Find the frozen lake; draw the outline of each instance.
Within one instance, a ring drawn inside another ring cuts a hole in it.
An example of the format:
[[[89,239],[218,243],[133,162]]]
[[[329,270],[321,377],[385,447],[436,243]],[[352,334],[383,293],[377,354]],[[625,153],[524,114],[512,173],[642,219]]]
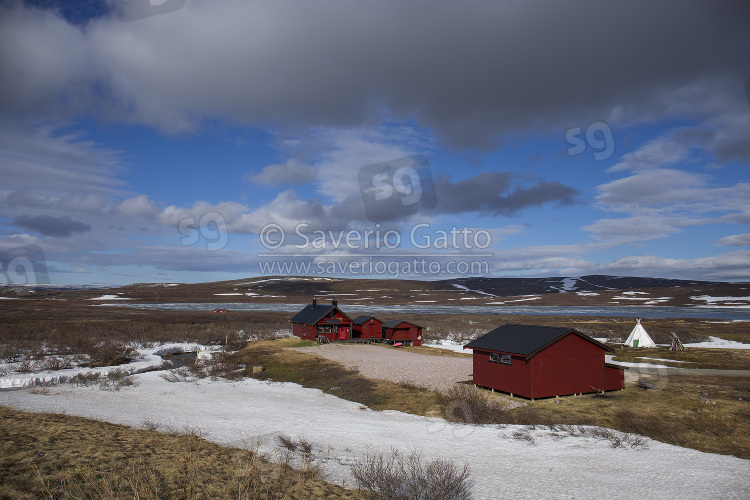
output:
[[[392,305],[377,307],[366,305],[344,304],[346,311],[353,313],[371,313],[379,310],[400,311],[411,313],[438,314],[524,315],[568,315],[626,317],[649,319],[680,318],[696,318],[718,320],[750,321],[750,307],[736,306],[713,307],[709,306],[680,307],[658,306],[616,306],[611,307],[579,306],[490,306]],[[307,304],[251,303],[179,303],[145,304],[132,303],[124,304],[119,302],[113,305],[158,310],[203,310],[208,311],[218,308],[240,311],[280,311],[297,312]]]

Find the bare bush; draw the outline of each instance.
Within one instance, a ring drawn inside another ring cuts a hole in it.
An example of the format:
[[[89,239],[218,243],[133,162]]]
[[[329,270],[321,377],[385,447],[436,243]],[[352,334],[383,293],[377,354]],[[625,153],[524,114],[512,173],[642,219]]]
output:
[[[115,369],[100,378],[100,390],[118,391],[122,388],[134,385],[132,378],[130,373],[122,369]]]
[[[78,386],[87,386],[99,383],[101,378],[101,373],[90,371],[85,373],[83,372],[78,373],[70,378],[69,382]]]
[[[37,364],[29,359],[24,359],[16,369],[17,372],[22,373],[31,373],[36,372],[38,367]]]
[[[359,488],[388,500],[458,500],[471,498],[471,484],[469,467],[465,464],[460,470],[452,461],[437,459],[425,464],[420,453],[414,452],[407,456],[394,449],[388,457],[381,454],[367,456],[350,467]]]
[[[457,384],[445,393],[440,394],[440,403],[445,406],[445,416],[446,420],[457,422],[481,424],[498,423],[502,423],[501,413],[506,409],[503,406],[494,401],[487,393],[470,385],[462,384]]]
[[[159,429],[159,425],[158,423],[148,419],[144,419],[142,423],[143,426],[146,430],[155,431]]]
[[[640,435],[628,433],[596,426],[588,426],[559,424],[548,426],[548,429],[556,433],[576,437],[591,437],[597,439],[607,440],[613,448],[623,448],[644,449],[648,448],[647,439]]]
[[[528,429],[524,429],[522,430],[516,430],[512,435],[513,439],[524,441],[528,442],[531,446],[536,444],[535,438],[530,434]]]
[[[51,356],[44,360],[41,366],[41,370],[45,370],[54,371],[65,369],[69,369],[73,367],[73,365],[69,358],[65,357]]]
[[[277,437],[279,448],[283,449],[283,464],[295,467],[297,470],[308,478],[318,478],[324,469],[321,460],[314,456],[314,449],[312,444],[304,438],[298,438],[297,441],[288,436],[279,434]]]
[[[116,366],[129,363],[139,357],[140,353],[133,347],[123,342],[108,340],[86,348],[85,352],[89,357],[89,367]]]
[[[179,368],[168,370],[161,374],[160,376],[167,381],[173,383],[180,382],[184,382],[190,380],[188,370],[184,367],[181,368]]]

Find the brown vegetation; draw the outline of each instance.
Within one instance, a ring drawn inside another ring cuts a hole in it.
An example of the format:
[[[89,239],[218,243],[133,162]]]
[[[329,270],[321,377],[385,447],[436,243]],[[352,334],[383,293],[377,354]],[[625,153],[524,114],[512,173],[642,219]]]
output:
[[[202,439],[197,431],[162,433],[151,430],[141,430],[72,416],[26,413],[0,407],[0,498],[17,499],[45,498],[148,499],[193,499],[362,498],[360,492],[348,490],[316,479],[317,469],[299,470],[284,464],[273,464],[264,460],[252,449],[238,449],[219,446]]]

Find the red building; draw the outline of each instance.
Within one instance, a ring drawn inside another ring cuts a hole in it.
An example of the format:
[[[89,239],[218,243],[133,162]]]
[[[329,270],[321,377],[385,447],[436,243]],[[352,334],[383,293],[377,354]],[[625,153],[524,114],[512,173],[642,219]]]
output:
[[[383,338],[387,340],[390,343],[396,343],[400,342],[406,345],[421,346],[423,327],[401,320],[391,320],[382,324],[383,330]]]
[[[317,304],[317,300],[313,298],[312,304],[308,305],[289,320],[293,324],[292,333],[302,339],[331,341],[338,340],[352,340],[352,320],[338,308],[336,299],[329,305]]]
[[[506,324],[474,340],[463,347],[473,349],[473,381],[476,385],[531,399],[624,389],[624,368],[605,363],[605,352],[615,352],[612,348],[572,328]]]
[[[352,338],[362,338],[383,339],[383,322],[371,315],[361,315],[353,320],[353,327]]]

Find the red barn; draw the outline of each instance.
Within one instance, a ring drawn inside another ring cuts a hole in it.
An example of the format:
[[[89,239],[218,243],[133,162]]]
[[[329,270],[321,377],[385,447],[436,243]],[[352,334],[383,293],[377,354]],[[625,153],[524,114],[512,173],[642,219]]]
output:
[[[353,329],[352,338],[372,338],[383,339],[383,322],[371,315],[362,315],[357,317],[353,321]]]
[[[383,323],[383,337],[390,343],[394,343],[401,342],[406,345],[420,346],[422,339],[422,327],[411,323],[399,320],[391,320]]]
[[[473,381],[476,385],[532,399],[619,389],[624,389],[624,368],[605,363],[605,352],[615,352],[612,348],[572,328],[506,324],[472,341],[463,348],[473,348]]]
[[[318,340],[326,339],[327,341],[340,340],[351,340],[352,336],[352,320],[337,307],[337,301],[334,299],[330,305],[317,304],[317,300],[313,298],[312,304],[308,305],[289,320],[293,325],[292,333],[297,336],[303,339]]]

